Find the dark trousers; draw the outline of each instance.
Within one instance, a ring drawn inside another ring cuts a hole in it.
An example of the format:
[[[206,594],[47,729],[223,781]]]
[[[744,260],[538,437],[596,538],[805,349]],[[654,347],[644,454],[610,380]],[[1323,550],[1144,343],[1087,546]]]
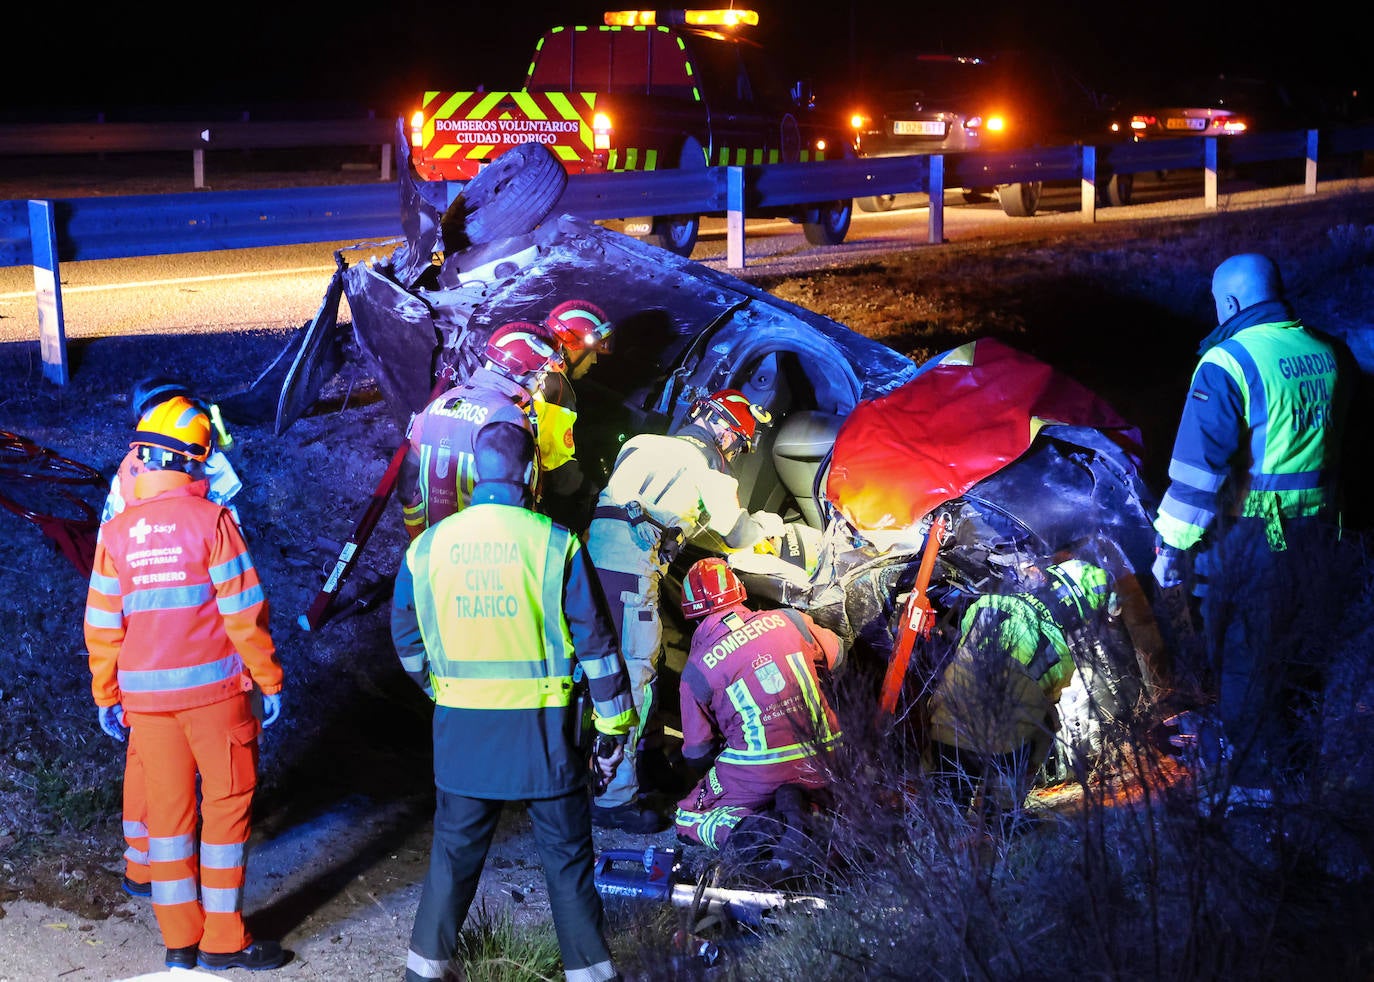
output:
[[[1335,553],[1333,532],[1312,518],[1285,522],[1286,548],[1275,552],[1267,541],[1263,521],[1239,518],[1226,528],[1207,557],[1208,585],[1201,609],[1218,696],[1218,712],[1232,750],[1231,778],[1240,785],[1266,784],[1312,765],[1312,713],[1319,700],[1325,666],[1325,652],[1308,643],[1315,625],[1327,624],[1337,612],[1320,609],[1323,602],[1339,594],[1330,579]]]
[[[412,930],[406,976],[407,982],[440,979],[457,950],[459,932],[477,891],[483,866],[505,802],[459,796],[439,789],[437,795],[430,863]],[[584,788],[563,797],[526,802],[544,872],[565,974],[588,979],[609,979],[615,976],[604,936],[603,906],[594,885],[590,801]]]

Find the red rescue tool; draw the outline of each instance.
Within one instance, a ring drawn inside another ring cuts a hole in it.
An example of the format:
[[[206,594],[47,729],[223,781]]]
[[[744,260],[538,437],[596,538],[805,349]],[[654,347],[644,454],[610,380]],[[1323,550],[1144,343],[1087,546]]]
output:
[[[931,523],[917,577],[903,611],[894,650],[883,681],[880,702],[881,713],[894,715],[917,635],[924,639],[929,637],[935,621],[935,612],[926,594],[933,572],[935,560],[945,528],[945,516],[937,516]]]

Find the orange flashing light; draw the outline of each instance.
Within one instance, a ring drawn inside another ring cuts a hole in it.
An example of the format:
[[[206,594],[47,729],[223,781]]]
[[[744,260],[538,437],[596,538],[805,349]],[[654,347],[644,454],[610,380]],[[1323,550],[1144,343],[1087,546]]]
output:
[[[593,131],[593,149],[597,151],[610,150],[612,124],[609,116],[601,112],[596,112],[593,117],[592,127]]]
[[[412,146],[417,148],[423,146],[423,140],[422,136],[425,116],[423,110],[416,110],[411,117],[411,142]]]
[[[606,26],[638,26],[681,25],[702,27],[732,28],[758,25],[758,14],[755,10],[739,9],[674,9],[670,10],[632,10],[608,11],[602,16]]]

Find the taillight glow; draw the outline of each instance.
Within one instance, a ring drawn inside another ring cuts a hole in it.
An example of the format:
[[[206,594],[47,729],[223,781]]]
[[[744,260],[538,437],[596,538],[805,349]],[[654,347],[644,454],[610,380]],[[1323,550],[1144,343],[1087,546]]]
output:
[[[422,136],[424,121],[424,112],[416,110],[411,117],[411,142],[412,146],[417,148],[422,146]]]

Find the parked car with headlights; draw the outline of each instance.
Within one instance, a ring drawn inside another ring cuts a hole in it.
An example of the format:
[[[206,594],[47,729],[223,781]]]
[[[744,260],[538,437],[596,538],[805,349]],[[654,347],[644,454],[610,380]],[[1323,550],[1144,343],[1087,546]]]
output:
[[[1171,79],[1152,95],[1126,97],[1119,106],[1122,125],[1134,142],[1190,137],[1215,137],[1230,140],[1254,135],[1314,129],[1321,131],[1351,124],[1354,120],[1349,92],[1338,91],[1333,95],[1302,82],[1291,83],[1272,78],[1238,74],[1216,73]],[[1364,153],[1318,156],[1323,178],[1359,176]],[[1236,171],[1251,177],[1298,181],[1297,161],[1289,163],[1269,162],[1235,167]]]
[[[1283,84],[1264,79],[1224,74],[1174,78],[1165,83],[1153,99],[1143,102],[1133,99],[1123,104],[1122,109],[1129,110],[1128,128],[1134,140],[1188,136],[1237,136],[1256,131],[1296,129],[1318,122],[1316,106],[1305,105]]]
[[[871,69],[859,88],[865,93],[851,115],[856,152],[864,157],[1020,150],[1029,148],[1102,143],[1119,138],[1111,130],[1111,102],[1058,59],[1043,52],[1017,50],[987,54],[903,53]],[[982,201],[995,193],[1007,214],[1019,217],[1033,215],[1038,205],[1042,181],[962,189],[967,202]],[[1104,203],[1128,204],[1133,187],[1132,174],[1105,175]],[[860,198],[860,209],[880,212],[893,206],[893,195]]]

